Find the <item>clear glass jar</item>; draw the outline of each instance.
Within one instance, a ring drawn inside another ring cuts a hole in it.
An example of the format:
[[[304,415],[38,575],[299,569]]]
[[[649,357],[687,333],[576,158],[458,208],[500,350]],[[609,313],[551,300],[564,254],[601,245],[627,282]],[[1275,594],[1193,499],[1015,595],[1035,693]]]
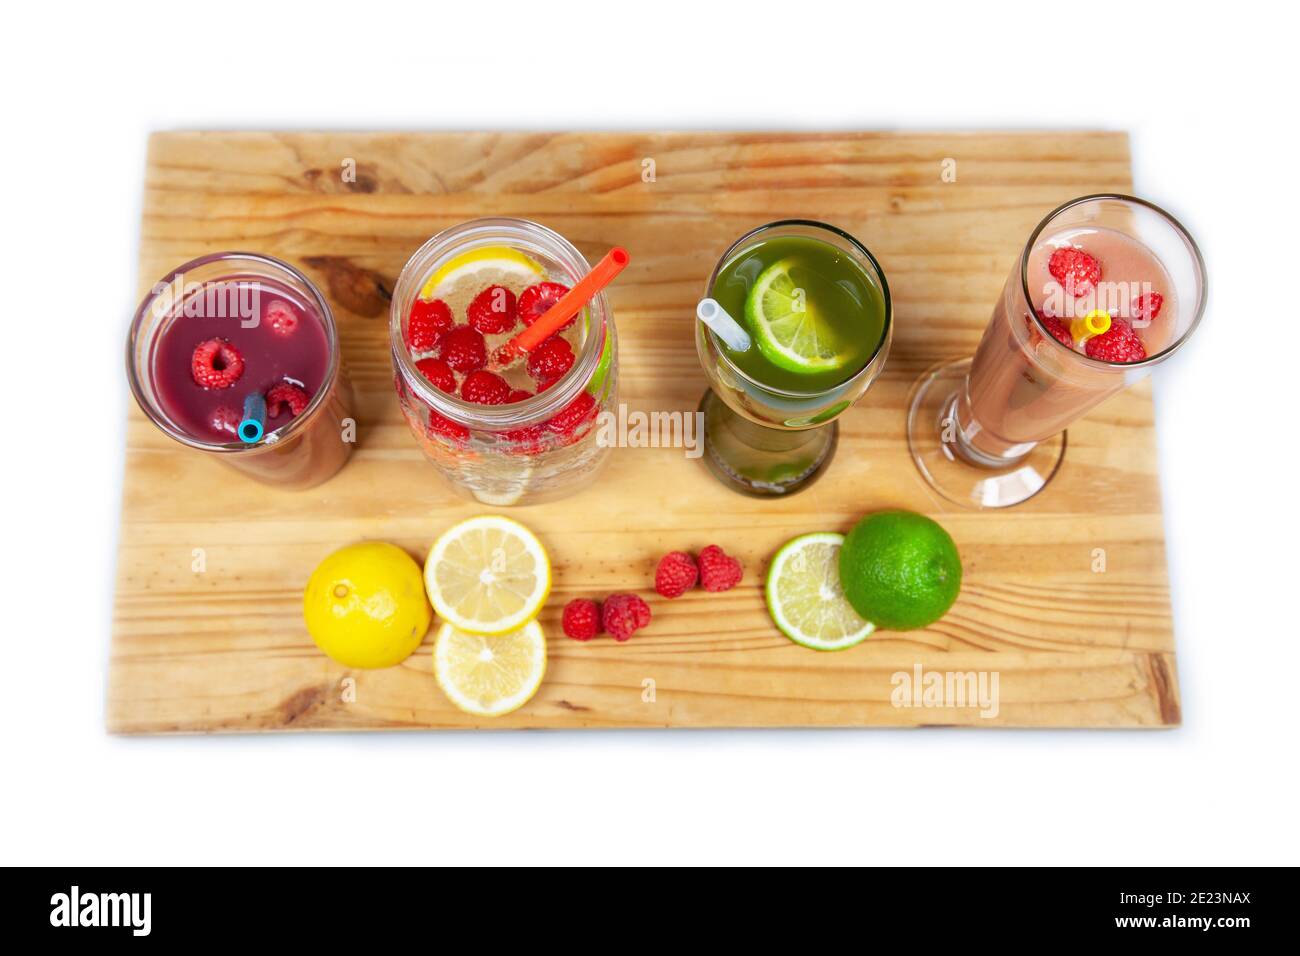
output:
[[[421,374],[408,347],[406,330],[411,308],[429,278],[455,258],[473,250],[502,246],[518,251],[541,266],[546,275],[537,280],[558,282],[571,287],[592,269],[588,262],[568,240],[542,225],[522,219],[490,218],[465,222],[435,235],[412,256],[401,272],[393,294],[390,321],[390,339],[396,391],[404,415],[416,441],[450,486],[463,496],[494,506],[532,504],[564,497],[588,485],[606,461],[613,442],[602,441],[599,420],[617,401],[617,345],[613,314],[602,292],[581,311],[578,321],[583,332],[571,369],[547,388],[522,401],[500,405],[475,404],[435,387]],[[466,317],[453,315],[458,325]]]
[[[131,390],[144,413],[159,429],[177,442],[209,455],[264,483],[290,488],[308,488],[331,478],[347,461],[352,451],[354,427],[352,388],[341,362],[337,328],[327,300],[308,278],[288,263],[268,256],[243,252],[224,252],[203,256],[181,265],[158,281],[141,303],[131,324],[127,344],[127,371]],[[292,299],[301,307],[303,315],[320,323],[325,351],[320,384],[302,411],[280,427],[268,428],[264,438],[251,445],[235,439],[220,441],[186,428],[169,409],[159,382],[160,375],[175,376],[175,372],[163,373],[158,366],[160,341],[184,312],[185,304],[214,284],[254,283],[273,294]]]

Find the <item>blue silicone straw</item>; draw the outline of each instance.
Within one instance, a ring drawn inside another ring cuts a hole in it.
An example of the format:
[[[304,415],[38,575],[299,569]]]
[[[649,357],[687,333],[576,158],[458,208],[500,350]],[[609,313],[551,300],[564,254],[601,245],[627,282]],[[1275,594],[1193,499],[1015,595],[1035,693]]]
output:
[[[253,444],[260,440],[264,434],[264,427],[267,411],[264,396],[259,392],[252,392],[244,399],[243,418],[238,427],[238,436],[244,443]]]

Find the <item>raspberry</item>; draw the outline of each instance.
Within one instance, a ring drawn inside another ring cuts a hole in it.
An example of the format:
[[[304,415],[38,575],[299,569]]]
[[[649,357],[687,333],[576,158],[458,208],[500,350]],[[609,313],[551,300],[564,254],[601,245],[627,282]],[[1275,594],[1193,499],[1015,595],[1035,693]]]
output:
[[[465,375],[483,368],[487,361],[486,347],[482,334],[468,326],[457,326],[442,336],[439,345],[439,357],[453,369]]]
[[[658,564],[655,576],[655,589],[657,593],[666,598],[672,599],[680,596],[695,586],[699,575],[699,570],[695,561],[688,553],[675,551],[665,555]]]
[[[726,554],[719,546],[711,545],[701,551],[698,560],[701,584],[706,591],[717,592],[729,590],[741,581],[743,574],[743,568],[739,560]]]
[[[263,320],[273,332],[282,337],[288,337],[293,334],[297,327],[299,321],[297,316],[289,305],[282,300],[276,299],[270,302],[265,311]]]
[[[439,389],[450,394],[455,394],[457,387],[455,374],[447,363],[439,359],[427,358],[416,362],[416,369],[432,384]]]
[[[1090,358],[1117,363],[1132,363],[1144,360],[1147,356],[1143,342],[1129,325],[1116,319],[1106,333],[1088,338],[1085,343],[1085,352]]]
[[[572,639],[580,641],[588,641],[601,632],[601,608],[595,601],[579,598],[571,601],[563,608],[562,625],[564,633]]]
[[[595,419],[597,407],[595,400],[590,394],[583,392],[567,406],[545,423],[548,429],[572,441],[582,437],[590,423]]]
[[[1130,307],[1130,317],[1132,322],[1150,322],[1158,316],[1163,304],[1163,295],[1157,292],[1150,292],[1135,298]]]
[[[547,431],[545,423],[540,423],[522,428],[507,430],[501,433],[501,438],[515,446],[507,449],[508,453],[524,455],[539,453],[544,450],[545,443],[543,439]],[[520,389],[513,389],[508,397],[507,404],[519,403],[533,397],[533,393]]]
[[[485,289],[477,295],[467,308],[467,318],[469,325],[484,334],[500,334],[512,330],[517,323],[516,296],[508,289],[498,284]]]
[[[441,299],[427,300],[417,299],[410,309],[406,330],[406,342],[411,351],[417,353],[431,352],[437,346],[438,342],[453,326],[453,318],[449,307]]]
[[[1049,258],[1048,269],[1050,274],[1076,298],[1084,296],[1090,292],[1101,277],[1101,267],[1097,259],[1080,249],[1068,247],[1056,249]]]
[[[609,596],[602,605],[602,620],[604,629],[621,642],[628,640],[635,631],[650,624],[651,611],[643,599],[634,594],[618,593]]]
[[[283,407],[287,406],[293,418],[305,411],[309,401],[307,393],[299,386],[287,382],[283,382],[274,386],[266,392],[265,399],[268,419],[278,417]]]
[[[1039,310],[1038,315],[1042,323],[1055,338],[1067,347],[1074,348],[1074,341],[1069,328],[1064,321],[1057,317],[1050,316]],[[1029,313],[1025,313],[1025,318],[1032,332],[1038,331],[1032,317]]]
[[[518,317],[529,327],[540,318],[569,291],[569,287],[556,282],[543,282],[526,288],[520,295],[518,302]],[[576,313],[560,329],[569,328],[577,317]]]
[[[431,438],[439,438],[454,444],[463,444],[469,441],[470,433],[468,428],[449,419],[436,411],[430,409],[426,435]]]
[[[481,370],[470,373],[464,380],[461,387],[461,396],[464,400],[478,404],[489,405],[499,405],[507,403],[511,390],[507,382],[499,376],[489,371]]]
[[[200,343],[193,352],[191,369],[193,380],[203,388],[228,388],[234,385],[242,375],[244,370],[244,361],[239,351],[225,339],[213,338]]]
[[[573,366],[575,359],[571,345],[568,341],[558,336],[551,336],[531,351],[528,356],[527,365],[528,374],[539,383],[552,383],[562,377]]]
[[[241,412],[232,406],[224,405],[213,410],[209,420],[210,427],[215,431],[224,435],[235,436],[242,418]]]

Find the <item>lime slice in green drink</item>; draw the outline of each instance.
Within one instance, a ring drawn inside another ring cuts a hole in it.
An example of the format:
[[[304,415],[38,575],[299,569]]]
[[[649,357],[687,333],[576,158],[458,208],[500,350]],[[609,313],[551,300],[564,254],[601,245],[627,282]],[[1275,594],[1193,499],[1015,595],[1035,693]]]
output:
[[[932,519],[913,512],[894,510],[878,512],[862,519],[848,534],[839,555],[839,568],[844,594],[857,612],[888,630],[908,630],[927,626],[942,617],[954,603],[961,588],[962,564],[952,537]]]
[[[789,638],[799,644],[817,650],[841,650],[858,644],[875,630],[875,625],[860,617],[846,599],[840,587],[839,556],[844,537],[838,533],[825,532],[802,535],[786,543],[773,558],[766,580],[766,599],[769,612],[776,626]]]
[[[825,372],[839,368],[848,363],[850,351],[834,332],[824,317],[819,316],[816,302],[807,287],[819,281],[796,257],[787,257],[772,264],[759,275],[746,299],[745,318],[755,335],[760,352],[776,366],[797,373]]]

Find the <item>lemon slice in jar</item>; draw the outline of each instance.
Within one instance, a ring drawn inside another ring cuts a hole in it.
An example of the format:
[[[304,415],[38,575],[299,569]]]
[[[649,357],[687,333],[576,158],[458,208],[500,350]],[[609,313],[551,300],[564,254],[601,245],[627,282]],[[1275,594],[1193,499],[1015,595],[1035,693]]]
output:
[[[541,265],[520,251],[506,246],[489,246],[468,251],[454,257],[434,272],[421,289],[420,298],[429,299],[437,297],[437,292],[441,287],[460,284],[468,279],[474,287],[485,287],[495,284],[510,284],[510,280],[526,285],[545,277],[546,273]]]

